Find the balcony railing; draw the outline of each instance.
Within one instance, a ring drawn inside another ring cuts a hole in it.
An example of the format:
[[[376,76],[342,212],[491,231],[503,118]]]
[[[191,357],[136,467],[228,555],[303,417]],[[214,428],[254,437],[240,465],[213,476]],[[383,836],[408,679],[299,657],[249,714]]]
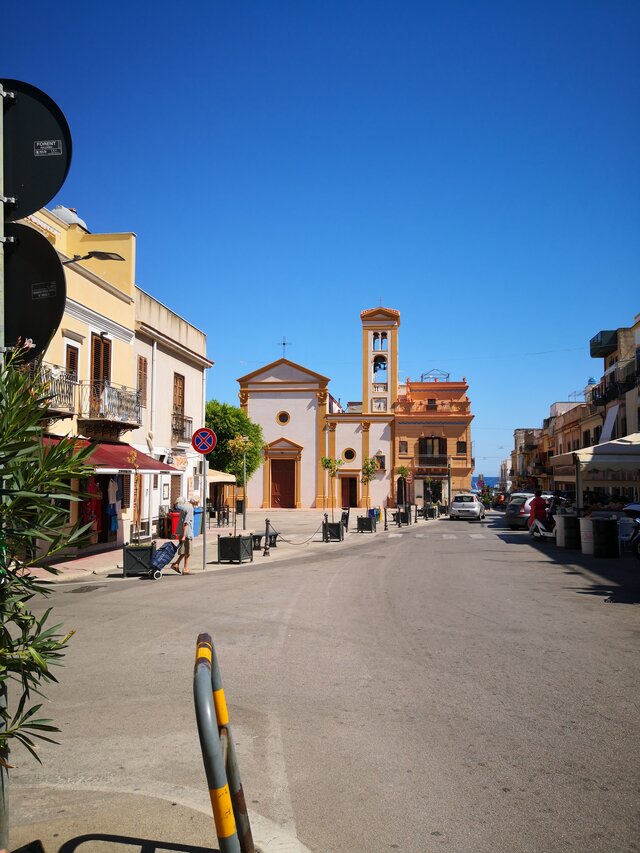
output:
[[[470,404],[467,402],[445,401],[437,401],[433,404],[423,400],[418,400],[411,402],[399,402],[395,408],[396,413],[401,415],[405,414],[428,413],[439,414],[455,414],[470,415]]]
[[[448,458],[446,454],[417,454],[414,458],[414,463],[417,467],[436,468],[447,468],[448,462]]]
[[[172,416],[172,438],[173,442],[190,442],[193,434],[193,419],[185,416],[179,413],[174,413]]]
[[[387,383],[374,383],[372,387],[373,389],[373,393],[387,393],[388,387]]]
[[[71,416],[76,413],[77,403],[77,391],[78,383],[76,373],[70,373],[60,366],[44,363],[40,367],[38,374],[39,379],[47,385],[48,403],[48,410],[51,415],[58,413],[67,416]],[[30,373],[35,376],[35,368],[30,364]]]
[[[137,390],[121,386],[114,386],[105,381],[97,382],[79,382],[79,418],[86,420],[95,420],[105,422],[116,423],[135,427],[141,425],[141,409],[140,394]]]

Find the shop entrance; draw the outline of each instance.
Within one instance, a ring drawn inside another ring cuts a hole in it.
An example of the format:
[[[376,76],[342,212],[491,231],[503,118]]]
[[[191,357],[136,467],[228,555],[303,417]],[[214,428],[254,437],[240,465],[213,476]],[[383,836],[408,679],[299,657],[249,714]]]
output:
[[[340,478],[341,486],[341,506],[344,508],[357,507],[357,476],[344,476]]]
[[[295,459],[272,459],[270,464],[271,470],[271,506],[275,508],[295,508]]]

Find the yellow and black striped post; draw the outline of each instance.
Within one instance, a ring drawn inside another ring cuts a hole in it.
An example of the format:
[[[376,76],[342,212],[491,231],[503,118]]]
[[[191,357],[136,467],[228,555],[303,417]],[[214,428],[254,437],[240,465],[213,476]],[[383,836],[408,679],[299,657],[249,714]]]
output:
[[[216,651],[212,645],[211,676],[211,682],[214,704],[218,726],[221,735],[225,730],[227,737],[227,758],[225,767],[236,821],[238,834],[242,853],[255,853],[255,849],[252,836],[246,803],[242,786],[234,741],[232,735],[227,705]]]
[[[198,731],[205,770],[209,790],[220,853],[242,853],[236,829],[236,823],[222,754],[212,687],[212,671],[213,645],[209,634],[202,634],[198,636],[194,673],[194,699]]]

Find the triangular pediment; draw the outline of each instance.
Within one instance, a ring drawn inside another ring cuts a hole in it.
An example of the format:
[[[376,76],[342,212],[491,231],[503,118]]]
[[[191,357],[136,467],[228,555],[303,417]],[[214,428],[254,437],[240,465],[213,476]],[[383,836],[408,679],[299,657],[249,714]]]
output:
[[[389,322],[395,324],[400,322],[400,313],[398,310],[381,307],[369,309],[361,312],[361,320],[364,322]]]
[[[267,451],[282,451],[286,450],[297,451],[301,451],[305,448],[303,446],[289,439],[283,437],[277,439],[266,445]]]
[[[296,385],[303,384],[324,387],[329,382],[329,378],[308,369],[302,366],[283,358],[262,367],[236,380],[242,385],[247,384],[266,383],[284,385]]]

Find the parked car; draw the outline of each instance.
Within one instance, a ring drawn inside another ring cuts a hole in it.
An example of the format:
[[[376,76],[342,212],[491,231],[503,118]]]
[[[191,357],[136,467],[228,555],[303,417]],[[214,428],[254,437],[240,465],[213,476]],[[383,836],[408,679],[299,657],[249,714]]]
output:
[[[526,493],[513,493],[506,508],[505,515],[505,523],[508,528],[512,530],[521,529],[527,529],[530,516],[530,510],[531,502],[534,497],[533,493],[528,492]],[[548,503],[553,496],[544,492],[541,496]]]
[[[485,508],[477,494],[469,493],[462,493],[454,496],[449,508],[449,515],[450,519],[457,519],[466,518],[470,520],[477,519],[485,519]]]

